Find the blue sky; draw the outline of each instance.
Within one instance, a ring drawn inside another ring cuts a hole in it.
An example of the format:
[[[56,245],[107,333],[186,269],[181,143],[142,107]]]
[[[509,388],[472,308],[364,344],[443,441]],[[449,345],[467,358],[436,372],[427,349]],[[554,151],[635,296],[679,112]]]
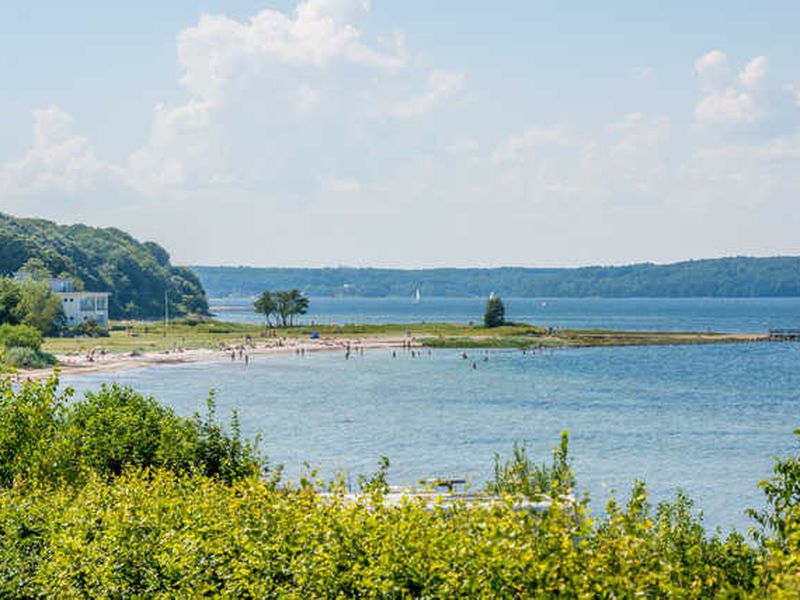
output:
[[[19,2],[0,5],[0,211],[119,228],[166,246],[177,262],[197,264],[423,266],[615,264],[745,254],[800,254],[798,195],[800,188],[800,2],[390,2],[349,0],[174,2]]]

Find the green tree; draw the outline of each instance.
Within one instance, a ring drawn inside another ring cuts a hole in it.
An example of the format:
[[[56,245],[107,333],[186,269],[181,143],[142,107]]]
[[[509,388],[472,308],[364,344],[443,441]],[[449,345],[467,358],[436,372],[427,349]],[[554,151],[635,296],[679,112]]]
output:
[[[288,291],[283,290],[274,292],[272,296],[276,305],[275,313],[278,317],[282,326],[292,326],[294,323],[294,317],[298,315],[306,314],[311,301],[297,289],[294,288]]]
[[[47,284],[43,282],[25,282],[20,287],[21,295],[15,312],[20,323],[32,326],[39,330],[42,334],[46,335],[57,332],[65,323],[65,317],[60,298],[50,290]]]
[[[297,289],[294,288],[289,291],[289,313],[290,325],[294,325],[294,316],[306,314],[310,303],[309,299],[305,296]]]
[[[265,319],[265,326],[271,327],[272,325],[270,318],[277,310],[277,303],[271,291],[264,290],[254,303],[254,309],[259,314],[263,314]]]
[[[273,296],[275,300],[276,306],[275,314],[281,325],[285,327],[288,323],[289,307],[289,292],[287,291],[281,290],[274,292]]]
[[[21,296],[21,292],[18,284],[9,278],[0,278],[0,323],[6,323],[15,324],[19,322],[16,312],[16,308],[19,303]]]
[[[489,328],[497,327],[503,325],[505,322],[505,307],[500,297],[493,296],[488,299],[486,305],[484,317],[484,325]]]
[[[0,326],[0,342],[7,350],[11,348],[29,348],[37,352],[40,350],[43,339],[41,332],[34,327],[27,325],[11,325],[6,323]]]
[[[33,279],[38,280],[46,280],[51,277],[51,273],[43,261],[37,257],[30,257],[24,264],[19,267],[18,271],[30,274]]]

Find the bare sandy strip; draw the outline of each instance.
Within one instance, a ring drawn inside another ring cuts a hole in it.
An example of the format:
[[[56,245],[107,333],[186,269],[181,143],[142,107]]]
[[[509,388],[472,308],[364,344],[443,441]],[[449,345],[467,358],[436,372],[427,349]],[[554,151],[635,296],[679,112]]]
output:
[[[336,351],[345,352],[349,346],[351,352],[356,353],[361,350],[390,349],[402,348],[404,343],[416,348],[420,345],[414,338],[394,337],[346,338],[322,338],[315,340],[290,338],[230,346],[220,349],[199,348],[137,353],[116,353],[97,351],[90,353],[57,355],[58,365],[62,375],[76,375],[92,373],[115,372],[151,366],[211,361],[231,361],[231,352],[235,353],[234,361],[242,361],[245,353],[252,359],[258,356],[266,356],[304,352]],[[19,380],[32,379],[46,379],[53,375],[55,368],[41,369],[19,370],[15,377]],[[102,348],[102,343],[98,343],[98,348]]]

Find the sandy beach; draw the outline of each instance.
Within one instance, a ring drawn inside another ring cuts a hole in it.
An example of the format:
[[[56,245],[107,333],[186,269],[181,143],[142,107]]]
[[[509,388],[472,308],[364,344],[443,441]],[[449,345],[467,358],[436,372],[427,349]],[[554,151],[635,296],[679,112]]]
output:
[[[171,350],[147,352],[106,352],[100,342],[93,351],[56,355],[58,362],[57,368],[21,370],[16,374],[18,380],[31,379],[47,379],[59,368],[62,374],[73,375],[87,373],[115,372],[151,366],[212,361],[230,361],[233,352],[237,361],[259,357],[286,354],[327,351],[354,352],[364,350],[386,349],[421,346],[415,338],[388,336],[386,337],[354,338],[325,338],[313,339],[279,338],[265,342],[260,340],[236,345],[226,345],[218,349],[202,348],[178,348]]]

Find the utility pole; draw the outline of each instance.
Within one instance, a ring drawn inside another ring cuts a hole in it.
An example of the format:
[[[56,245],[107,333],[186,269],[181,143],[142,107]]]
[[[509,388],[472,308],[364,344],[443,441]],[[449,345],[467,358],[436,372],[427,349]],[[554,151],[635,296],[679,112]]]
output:
[[[165,310],[165,320],[164,337],[167,338],[167,332],[169,324],[169,320],[168,297],[168,291],[165,290],[164,296]]]

